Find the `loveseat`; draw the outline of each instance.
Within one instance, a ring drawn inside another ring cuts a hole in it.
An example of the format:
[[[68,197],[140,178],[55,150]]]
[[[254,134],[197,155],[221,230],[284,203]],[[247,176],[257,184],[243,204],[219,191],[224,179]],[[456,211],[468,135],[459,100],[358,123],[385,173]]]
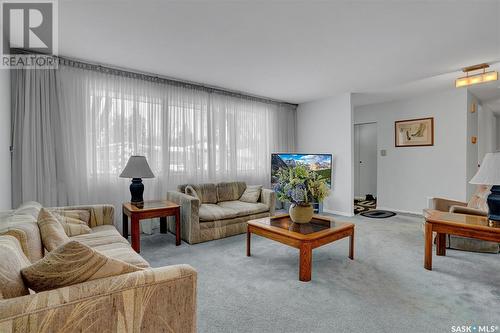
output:
[[[247,230],[247,221],[254,219],[271,216],[275,213],[276,195],[272,190],[262,188],[262,186],[252,186],[259,189],[260,193],[254,202],[241,201],[242,196],[248,188],[245,182],[223,182],[216,184],[189,184],[179,185],[176,191],[169,191],[166,199],[181,205],[181,238],[188,243],[193,244],[222,238],[243,233]],[[169,220],[168,227],[170,231],[175,232],[175,224]],[[196,195],[186,193],[186,189],[194,190]]]
[[[197,272],[188,265],[176,265],[154,268],[130,247],[128,241],[121,236],[114,226],[114,207],[109,205],[85,206],[53,208],[48,210],[86,210],[89,214],[88,225],[91,229],[90,233],[70,237],[109,257],[143,268],[143,270],[92,280],[55,289],[6,299],[0,295],[0,332],[72,332],[76,331],[95,332],[196,332],[196,288]],[[25,203],[16,210],[0,212],[0,239],[3,243],[16,242],[15,247],[24,253],[23,257],[33,264],[46,255],[37,222],[37,216],[41,206],[36,203]],[[1,256],[0,274],[20,277],[20,273],[10,270],[7,257]]]

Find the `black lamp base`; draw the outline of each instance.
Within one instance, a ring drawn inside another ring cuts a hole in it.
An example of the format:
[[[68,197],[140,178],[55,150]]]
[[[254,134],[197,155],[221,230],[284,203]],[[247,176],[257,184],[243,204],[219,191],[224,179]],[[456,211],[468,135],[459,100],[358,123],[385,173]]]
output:
[[[489,220],[494,221],[500,221],[500,187],[499,185],[495,185],[491,187],[491,192],[489,195],[487,199],[487,203],[489,208],[489,212],[488,216]]]
[[[130,186],[131,198],[131,203],[136,205],[139,204],[143,204],[144,202],[143,196],[144,190],[144,186],[141,178],[133,178]]]

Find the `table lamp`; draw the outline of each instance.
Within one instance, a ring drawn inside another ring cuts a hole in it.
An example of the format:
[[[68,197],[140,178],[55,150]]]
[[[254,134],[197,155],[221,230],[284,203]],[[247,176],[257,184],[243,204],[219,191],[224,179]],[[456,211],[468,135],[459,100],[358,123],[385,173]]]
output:
[[[144,186],[142,182],[142,178],[153,178],[155,177],[149,166],[145,156],[141,156],[133,155],[129,159],[123,171],[120,175],[121,178],[132,178],[130,187],[131,197],[131,203],[136,204],[140,204],[144,202],[143,198]]]
[[[482,185],[492,185],[491,192],[487,199],[489,210],[488,218],[492,221],[500,221],[500,152],[486,154],[480,167],[475,176],[468,183]]]

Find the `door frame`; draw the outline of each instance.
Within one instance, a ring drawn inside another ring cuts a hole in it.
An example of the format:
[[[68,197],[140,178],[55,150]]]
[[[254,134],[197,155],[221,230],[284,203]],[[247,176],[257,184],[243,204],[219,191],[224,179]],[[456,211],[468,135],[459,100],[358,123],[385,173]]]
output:
[[[354,163],[353,168],[354,168],[353,173],[354,177],[353,186],[354,184],[353,197],[353,201],[356,199],[364,199],[362,198],[357,196],[357,190],[355,185],[356,183],[356,178],[359,186],[359,157],[356,162],[356,160],[356,150],[357,152],[356,143],[356,126],[361,125],[373,124],[376,125],[377,134],[376,151],[377,178],[377,200],[378,198],[378,148],[379,144],[378,139],[378,122],[376,121],[366,121],[364,122],[354,123],[353,126],[354,126],[353,131],[354,136],[353,145],[353,155],[356,163]]]

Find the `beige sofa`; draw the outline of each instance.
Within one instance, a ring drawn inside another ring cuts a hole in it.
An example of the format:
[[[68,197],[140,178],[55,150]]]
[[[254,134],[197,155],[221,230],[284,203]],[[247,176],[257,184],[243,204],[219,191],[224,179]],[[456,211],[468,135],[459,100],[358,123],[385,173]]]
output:
[[[4,299],[0,296],[0,332],[138,332],[196,332],[196,290],[197,272],[188,265],[177,265],[154,268],[131,248],[127,240],[122,237],[113,225],[114,215],[114,207],[107,205],[94,206],[64,207],[56,209],[81,209],[88,210],[90,214],[89,224],[92,233],[71,237],[113,258],[121,260],[146,269],[140,271],[81,283],[53,290],[41,292],[19,297]],[[28,259],[33,263],[45,255],[36,219],[39,209],[35,203],[20,206],[18,210],[0,212],[0,237],[14,236],[19,242],[22,250]]]
[[[177,191],[168,191],[167,199],[181,205],[181,238],[191,244],[232,236],[246,232],[247,224],[249,220],[273,215],[275,210],[276,198],[274,191],[267,189],[262,189],[257,203],[244,202],[239,200],[247,186],[244,182],[226,182],[215,184],[194,184],[190,186],[196,190],[199,198],[186,194],[186,188],[187,184],[178,186]],[[170,231],[175,232],[175,225],[173,221],[169,221],[168,226]]]
[[[491,190],[486,186],[479,186],[469,202],[464,202],[441,198],[429,198],[428,208],[441,211],[462,214],[486,216],[488,215],[487,197]],[[451,235],[447,235],[446,243],[448,248],[475,252],[496,253],[500,253],[500,248],[499,243]]]

